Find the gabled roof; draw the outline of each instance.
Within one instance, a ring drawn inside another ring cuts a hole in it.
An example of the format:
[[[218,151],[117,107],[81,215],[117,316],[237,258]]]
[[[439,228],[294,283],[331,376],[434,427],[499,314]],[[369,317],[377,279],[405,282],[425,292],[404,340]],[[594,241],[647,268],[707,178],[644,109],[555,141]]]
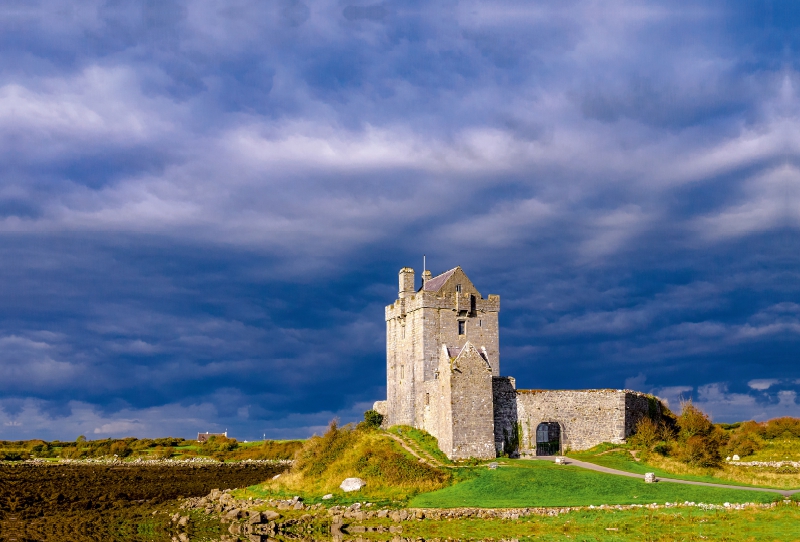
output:
[[[427,291],[437,292],[445,283],[456,271],[459,268],[457,267],[439,275],[435,277],[430,279],[424,283],[423,289]]]

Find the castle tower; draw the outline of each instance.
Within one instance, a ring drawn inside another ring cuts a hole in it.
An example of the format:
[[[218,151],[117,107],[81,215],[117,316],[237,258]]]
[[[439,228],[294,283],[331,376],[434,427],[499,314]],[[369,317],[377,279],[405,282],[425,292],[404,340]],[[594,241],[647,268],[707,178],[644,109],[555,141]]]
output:
[[[384,407],[387,425],[409,425],[426,430],[438,438],[445,435],[443,420],[453,420],[452,405],[443,401],[440,377],[440,358],[443,347],[461,351],[468,342],[473,346],[467,350],[479,352],[490,377],[499,375],[499,296],[493,294],[484,299],[459,266],[432,278],[429,271],[423,271],[423,285],[416,289],[414,269],[408,268],[400,269],[398,299],[386,308],[385,316],[387,328],[387,400]],[[449,427],[449,442],[461,442],[457,427]],[[471,392],[459,380],[459,395],[467,395]],[[475,388],[474,393],[482,395],[487,394],[484,385]],[[474,361],[464,366],[475,367],[481,365]],[[488,390],[488,405],[491,405],[491,389]],[[494,449],[493,437],[490,445]]]

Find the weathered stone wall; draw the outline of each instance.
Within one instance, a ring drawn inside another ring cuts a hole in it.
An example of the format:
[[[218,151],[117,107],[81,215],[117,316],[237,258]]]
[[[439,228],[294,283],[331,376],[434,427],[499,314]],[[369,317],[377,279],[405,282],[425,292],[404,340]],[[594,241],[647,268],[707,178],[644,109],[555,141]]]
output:
[[[522,435],[520,441],[520,453],[525,454],[535,454],[536,444],[536,429],[539,424],[545,422],[557,422],[561,429],[561,443],[562,451],[567,448],[578,450],[587,449],[604,442],[620,443],[631,434],[636,422],[648,413],[648,398],[643,394],[626,390],[517,390],[517,407],[518,419],[522,426]]]
[[[494,417],[494,435],[495,447],[498,453],[503,451],[505,440],[511,435],[518,420],[517,403],[517,393],[515,381],[514,377],[493,377],[492,382]]]
[[[496,457],[494,441],[494,425],[492,391],[492,370],[488,363],[471,343],[467,343],[456,358],[450,364],[450,400],[452,415],[452,449],[443,451],[452,459],[465,459],[470,457],[488,459]]]

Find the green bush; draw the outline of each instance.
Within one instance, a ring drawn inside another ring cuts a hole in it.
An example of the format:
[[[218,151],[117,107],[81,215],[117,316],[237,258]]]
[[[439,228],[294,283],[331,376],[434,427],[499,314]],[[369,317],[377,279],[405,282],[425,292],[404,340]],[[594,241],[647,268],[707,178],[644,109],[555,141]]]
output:
[[[384,416],[378,412],[372,409],[364,412],[364,423],[369,427],[376,428],[380,427],[383,422]]]

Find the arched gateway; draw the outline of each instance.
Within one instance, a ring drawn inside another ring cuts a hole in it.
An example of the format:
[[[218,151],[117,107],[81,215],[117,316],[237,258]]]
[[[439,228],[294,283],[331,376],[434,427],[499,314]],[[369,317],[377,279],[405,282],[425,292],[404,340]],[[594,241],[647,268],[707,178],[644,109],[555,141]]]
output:
[[[538,425],[536,431],[536,456],[547,456],[558,455],[561,450],[561,431],[558,422],[543,422]]]

